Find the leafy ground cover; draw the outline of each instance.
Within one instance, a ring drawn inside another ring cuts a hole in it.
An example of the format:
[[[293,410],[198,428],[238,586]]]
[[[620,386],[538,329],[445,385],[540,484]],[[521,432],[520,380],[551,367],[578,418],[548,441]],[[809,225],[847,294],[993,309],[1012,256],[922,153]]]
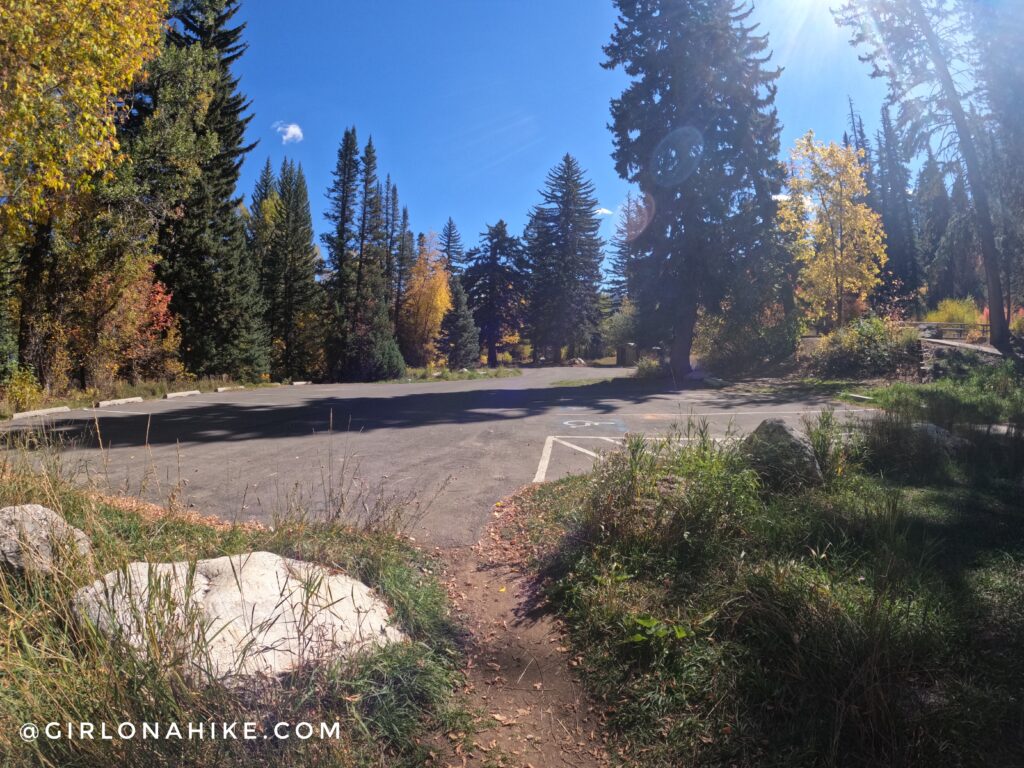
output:
[[[971,432],[971,443],[951,455],[893,411],[865,429],[851,430],[829,413],[806,427],[827,480],[823,487],[772,491],[750,467],[737,444],[713,441],[698,427],[687,442],[630,439],[622,451],[608,456],[589,474],[542,487],[521,498],[547,599],[566,623],[589,689],[606,710],[617,751],[628,764],[648,766],[1010,766],[1024,763],[1024,609],[1024,524],[1020,500],[1022,463],[1010,437]]]

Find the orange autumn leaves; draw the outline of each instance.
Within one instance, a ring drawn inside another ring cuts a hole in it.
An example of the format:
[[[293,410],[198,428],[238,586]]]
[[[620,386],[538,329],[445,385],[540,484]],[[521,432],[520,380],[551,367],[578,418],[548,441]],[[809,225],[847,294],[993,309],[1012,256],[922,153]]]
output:
[[[52,206],[76,186],[85,183],[96,173],[109,166],[117,153],[116,119],[126,107],[115,98],[128,87],[160,49],[166,0],[0,0],[0,139],[0,232],[16,241],[30,225],[52,211]]]

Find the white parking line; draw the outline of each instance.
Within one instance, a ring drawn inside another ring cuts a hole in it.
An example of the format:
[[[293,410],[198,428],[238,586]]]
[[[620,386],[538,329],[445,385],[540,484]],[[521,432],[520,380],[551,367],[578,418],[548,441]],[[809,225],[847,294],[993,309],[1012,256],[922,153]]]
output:
[[[556,437],[554,441],[564,446],[575,450],[591,457],[595,459],[598,458],[598,454],[569,442],[566,440]]]
[[[533,481],[535,483],[541,483],[545,481],[554,441],[554,437],[550,436],[546,439],[536,474]]]

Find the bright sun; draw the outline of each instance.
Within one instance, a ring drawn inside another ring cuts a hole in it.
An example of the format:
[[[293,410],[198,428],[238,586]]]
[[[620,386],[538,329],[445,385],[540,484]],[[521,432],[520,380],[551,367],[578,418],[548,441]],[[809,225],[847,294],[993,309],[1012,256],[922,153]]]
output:
[[[770,34],[775,63],[788,67],[797,59],[814,59],[846,42],[841,31],[833,17],[829,6],[838,5],[838,0],[761,0],[756,6],[755,18],[762,23],[762,30]]]

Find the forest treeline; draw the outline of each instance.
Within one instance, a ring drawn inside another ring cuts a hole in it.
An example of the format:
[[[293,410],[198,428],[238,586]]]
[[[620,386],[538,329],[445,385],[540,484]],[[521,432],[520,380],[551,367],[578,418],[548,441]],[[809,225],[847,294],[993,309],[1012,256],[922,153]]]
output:
[[[253,191],[238,191],[240,168],[256,147],[245,141],[251,107],[232,68],[247,49],[236,0],[0,1],[1,69],[7,81],[0,101],[0,380],[20,371],[52,392],[103,387],[110,380],[223,376],[243,380],[376,380],[401,376],[406,366],[465,366],[602,354],[625,342],[669,350],[676,374],[686,374],[695,337],[703,354],[755,362],[791,353],[806,323],[828,330],[866,313],[903,318],[921,315],[944,299],[972,299],[991,327],[991,341],[1006,349],[1024,290],[1021,223],[1024,219],[1024,78],[1018,56],[1023,14],[1018,4],[949,0],[850,0],[836,13],[868,65],[891,86],[877,136],[870,137],[852,103],[845,142],[825,145],[808,133],[784,160],[776,105],[779,71],[771,65],[769,39],[757,30],[744,3],[614,0],[620,14],[602,64],[625,70],[631,82],[611,106],[615,169],[635,190],[621,207],[616,237],[603,243],[595,187],[570,153],[551,171],[521,233],[499,220],[467,243],[451,218],[436,233],[414,233],[395,177],[382,170],[370,133],[343,126],[329,190],[328,232],[316,241],[304,169],[290,160],[264,166]]]
[[[21,221],[4,236],[2,365],[29,371],[50,391],[99,387],[113,378],[177,378],[187,374],[259,381],[263,379],[375,380],[401,376],[406,365],[446,364],[454,368],[478,365],[482,351],[495,366],[530,333],[534,350],[559,356],[563,348],[582,349],[597,331],[602,246],[593,187],[569,154],[551,173],[525,233],[513,234],[502,220],[486,228],[478,244],[466,244],[452,219],[438,234],[413,234],[396,182],[380,171],[372,137],[361,143],[355,127],[343,131],[328,197],[330,231],[316,243],[304,170],[287,158],[278,169],[267,162],[248,198],[236,193],[241,165],[254,148],[245,138],[250,106],[231,67],[246,50],[237,0],[189,0],[173,3],[164,29],[153,23],[161,3],[138,1],[118,11],[125,23],[155,30],[135,51],[139,69],[117,98],[106,167],[63,179],[58,188],[41,190],[42,205],[17,208],[17,195],[7,195],[4,202]],[[51,22],[70,23],[73,2]]]

